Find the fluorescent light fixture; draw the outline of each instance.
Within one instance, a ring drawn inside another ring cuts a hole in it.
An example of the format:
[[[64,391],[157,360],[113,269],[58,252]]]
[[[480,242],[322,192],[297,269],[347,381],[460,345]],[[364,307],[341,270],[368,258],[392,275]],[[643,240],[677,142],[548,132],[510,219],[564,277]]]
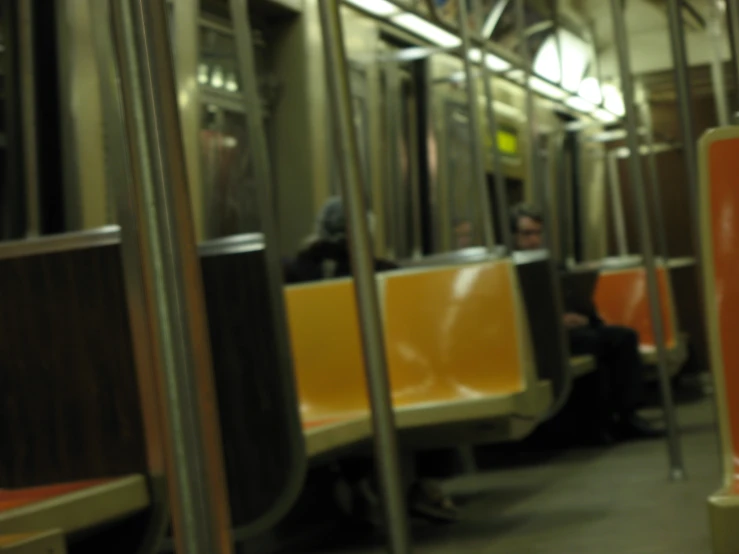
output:
[[[563,100],[567,95],[567,93],[558,87],[546,81],[535,76],[531,76],[529,80],[529,84],[532,90],[547,97],[557,100]]]
[[[204,85],[209,82],[209,69],[207,64],[201,63],[198,67],[198,75],[197,77],[199,84]]]
[[[225,83],[225,89],[230,92],[234,92],[238,91],[239,87],[234,73],[229,73]]]
[[[224,84],[223,72],[220,66],[216,66],[213,71],[210,81],[210,85],[214,88],[222,88]]]
[[[607,110],[598,108],[600,109],[595,110],[592,114],[596,119],[605,123],[612,123],[616,122],[619,118],[614,114]]]
[[[619,117],[625,115],[625,108],[622,94],[618,88],[611,84],[605,84],[602,89],[604,100],[604,108]]]
[[[595,105],[587,100],[579,96],[572,96],[565,101],[565,104],[575,110],[586,113],[590,113],[597,109]]]
[[[591,76],[584,79],[580,84],[577,95],[595,104],[600,104],[603,100],[602,94],[599,81],[594,77]]]
[[[509,62],[492,53],[486,53],[486,64],[489,69],[494,72],[502,72],[506,71],[512,67]],[[470,50],[468,55],[470,60],[475,63],[480,63],[482,58],[481,50],[477,48],[474,48]]]
[[[379,17],[388,17],[398,13],[399,9],[394,5],[386,0],[344,0],[349,4],[355,7]]]
[[[561,83],[562,87],[571,92],[577,92],[581,81],[590,58],[590,49],[584,41],[572,33],[564,29],[559,29],[556,35],[551,33],[538,50],[532,66],[535,73],[553,82]],[[560,65],[560,46],[561,48],[562,63]]]
[[[508,78],[513,81],[522,84],[524,83],[524,71],[521,69],[515,69],[507,73]]]
[[[453,48],[461,45],[461,39],[457,36],[439,27],[412,13],[402,13],[391,17],[391,21],[398,26],[427,40],[439,46]]]

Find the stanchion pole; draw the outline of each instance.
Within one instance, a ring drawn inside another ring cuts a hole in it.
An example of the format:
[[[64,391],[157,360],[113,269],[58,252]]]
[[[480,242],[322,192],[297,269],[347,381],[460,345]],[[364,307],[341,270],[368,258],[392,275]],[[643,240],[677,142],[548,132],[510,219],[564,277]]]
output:
[[[130,197],[122,200],[120,220],[125,247],[137,242],[141,259],[124,258],[124,263],[139,263],[153,345],[154,370],[164,427],[163,438],[176,551],[182,554],[229,554],[233,551],[230,511],[223,456],[217,397],[215,389],[200,265],[196,249],[184,153],[180,126],[165,0],[113,0],[112,15],[125,127],[126,153],[130,170]]]
[[[362,335],[365,373],[370,397],[375,444],[375,460],[380,483],[390,550],[391,554],[406,554],[411,551],[408,521],[399,464],[398,446],[386,359],[377,288],[374,272],[374,263],[364,198],[358,146],[353,124],[352,107],[339,4],[339,0],[319,0],[319,5],[329,87],[329,96],[333,109],[335,141],[341,174],[341,187],[348,226],[352,271]]]
[[[613,23],[614,37],[618,53],[619,69],[626,113],[627,143],[630,151],[629,160],[629,167],[634,196],[640,242],[645,265],[651,321],[657,349],[659,377],[666,428],[670,471],[669,475],[672,480],[682,480],[685,476],[681,445],[668,368],[668,363],[656,265],[653,248],[640,154],[636,107],[627,36],[621,0],[610,0],[611,16]]]
[[[495,180],[496,217],[499,221],[499,227],[501,236],[496,238],[503,244],[507,253],[514,251],[512,236],[509,224],[509,203],[507,187],[507,182],[503,168],[503,161],[498,142],[499,126],[494,104],[495,100],[492,84],[492,72],[487,64],[488,48],[488,41],[486,37],[480,36],[483,43],[481,50],[481,75],[484,90],[488,131],[491,141],[491,151],[493,158],[493,172]],[[476,0],[477,4],[477,13],[480,13],[480,0]]]
[[[457,3],[458,11],[458,23],[462,37],[463,49],[462,54],[467,85],[466,90],[469,109],[469,126],[470,138],[472,146],[471,155],[472,163],[478,196],[478,210],[482,226],[484,247],[490,252],[494,251],[495,239],[490,210],[491,205],[489,195],[481,143],[481,131],[477,83],[469,56],[471,48],[471,41],[466,0]],[[485,66],[484,49],[480,49],[483,56],[482,65]]]

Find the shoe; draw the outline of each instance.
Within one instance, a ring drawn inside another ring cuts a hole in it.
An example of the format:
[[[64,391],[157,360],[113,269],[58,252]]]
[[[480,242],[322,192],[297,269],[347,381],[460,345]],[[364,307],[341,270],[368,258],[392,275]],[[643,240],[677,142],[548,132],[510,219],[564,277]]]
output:
[[[604,447],[613,445],[616,441],[613,435],[608,429],[602,428],[598,428],[582,436],[580,443],[581,446]]]
[[[636,439],[645,439],[660,438],[665,435],[664,430],[655,428],[649,423],[635,414],[620,418],[614,429],[614,434],[619,438],[623,440]]]
[[[458,521],[459,517],[459,512],[457,508],[449,497],[445,495],[441,489],[435,482],[427,480],[422,480],[413,484],[410,491],[408,504],[411,515],[422,518],[433,523],[450,523]]]

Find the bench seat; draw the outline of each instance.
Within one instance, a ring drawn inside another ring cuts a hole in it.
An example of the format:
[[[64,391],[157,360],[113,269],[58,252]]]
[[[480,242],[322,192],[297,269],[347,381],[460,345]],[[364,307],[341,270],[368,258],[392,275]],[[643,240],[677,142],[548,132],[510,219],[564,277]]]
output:
[[[140,474],[121,478],[96,480],[21,489],[0,489],[0,533],[29,533],[50,529],[58,529],[65,534],[69,534],[123,518],[149,507],[150,499],[146,478]]]
[[[572,356],[569,360],[573,378],[584,376],[596,370],[596,362],[594,356],[589,355]]]

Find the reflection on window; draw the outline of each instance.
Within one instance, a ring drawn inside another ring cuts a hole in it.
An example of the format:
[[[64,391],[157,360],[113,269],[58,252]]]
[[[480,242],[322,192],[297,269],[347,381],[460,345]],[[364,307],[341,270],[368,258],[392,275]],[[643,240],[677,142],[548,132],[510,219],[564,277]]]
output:
[[[238,92],[241,88],[238,74],[235,50],[235,42],[233,36],[207,27],[200,27],[200,35],[201,47],[197,75],[199,84],[213,89],[230,92]]]
[[[470,235],[473,231],[473,223],[476,219],[477,214],[474,176],[471,157],[472,144],[470,136],[467,107],[454,103],[446,103],[446,126],[447,130],[446,145],[447,164],[446,179],[448,189],[449,209],[452,222],[452,248],[462,247],[456,232],[463,222]],[[474,244],[475,239],[471,236],[463,242],[465,247]]]
[[[203,107],[200,138],[203,190],[203,201],[207,238],[213,238],[248,232],[259,231],[258,201],[251,160],[251,152],[247,144],[246,119],[243,114],[229,111],[214,105],[210,104]]]

